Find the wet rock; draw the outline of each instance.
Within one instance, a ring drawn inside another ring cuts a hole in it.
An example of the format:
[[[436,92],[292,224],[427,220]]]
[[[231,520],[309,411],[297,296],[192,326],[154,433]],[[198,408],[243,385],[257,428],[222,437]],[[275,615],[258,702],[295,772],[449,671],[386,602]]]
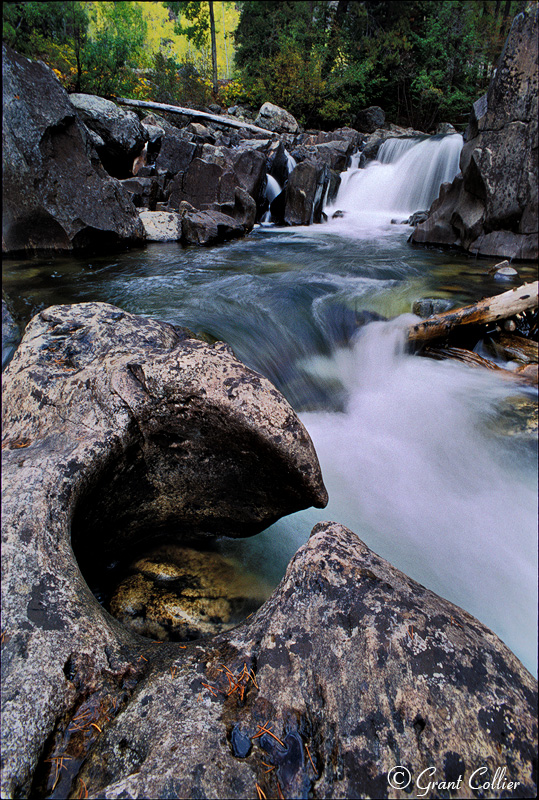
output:
[[[461,174],[455,178],[450,189],[444,189],[431,208],[427,221],[416,228],[410,239],[415,242],[459,245],[472,254],[534,261],[538,256],[537,169],[537,82],[538,68],[537,39],[538,13],[537,8],[530,8],[515,17],[497,69],[486,95],[474,104],[460,160]]]
[[[518,276],[518,271],[511,267],[503,267],[498,269],[494,273],[494,278],[497,280],[515,280]]]
[[[306,145],[316,145],[339,141],[343,141],[348,143],[348,155],[350,155],[358,150],[365,137],[360,134],[357,130],[347,127],[343,127],[330,132],[321,131],[315,134],[304,134],[298,137],[298,143]]]
[[[217,210],[200,211],[184,200],[179,204],[179,215],[181,219],[181,239],[187,244],[210,245],[223,241],[243,236],[245,232],[244,226],[232,217]]]
[[[69,100],[75,109],[77,114],[85,125],[102,139],[104,144],[96,148],[102,163],[109,174],[118,178],[126,178],[131,174],[131,170],[134,159],[138,156],[147,139],[147,135],[136,114],[132,111],[120,107],[111,101],[94,95],[75,93],[68,96]]]
[[[422,299],[414,301],[412,307],[412,313],[422,318],[427,318],[433,315],[445,312],[454,307],[455,303],[449,299],[441,298],[422,298]]]
[[[437,135],[444,135],[457,133],[457,131],[451,123],[447,122],[441,122],[436,126],[435,133]]]
[[[163,645],[144,652],[153,663],[112,724],[106,724],[78,774],[94,797],[159,797],[171,795],[242,798],[251,796],[257,783],[267,796],[343,798],[396,796],[387,779],[398,763],[406,765],[414,781],[428,764],[440,779],[461,779],[462,791],[454,796],[469,796],[469,780],[493,781],[496,769],[506,768],[507,779],[520,782],[513,796],[535,796],[534,762],[535,758],[537,683],[496,636],[469,614],[421,586],[371,551],[356,535],[337,523],[320,523],[291,562],[280,585],[256,614],[236,629],[180,650],[178,645]],[[491,798],[508,795],[499,787],[488,791]]]
[[[290,174],[285,190],[285,204],[283,222],[288,225],[307,225],[321,221],[322,208],[324,197],[330,178],[330,173],[328,167],[311,161],[301,161]],[[272,216],[274,213],[274,204],[277,208],[277,198],[271,205]]]
[[[41,62],[33,62],[4,47],[3,58],[3,252],[28,252],[44,249],[68,251],[88,247],[110,247],[122,241],[143,243],[143,229],[135,208],[118,181],[108,176],[101,166],[89,137],[66,93],[51,70]]]
[[[426,220],[428,216],[428,211],[417,211],[408,218],[409,219],[405,222],[411,226],[415,226]]]
[[[124,189],[130,196],[135,206],[139,207],[143,207],[151,211],[155,210],[156,205],[159,194],[159,185],[156,177],[144,177],[139,173],[136,177],[120,181]]]
[[[169,544],[152,551],[133,563],[130,570],[132,574],[121,582],[110,601],[110,612],[128,627],[141,635],[160,640],[185,641],[207,637],[230,629],[256,610],[271,594],[270,588],[240,568],[233,560],[211,551],[201,551]]]
[[[21,338],[21,334],[10,307],[9,302],[3,292],[2,301],[2,371],[11,358]]]
[[[262,105],[255,120],[255,125],[277,133],[297,133],[299,130],[299,125],[293,116],[285,110],[271,103],[267,102]]]
[[[362,132],[368,133],[372,133],[380,128],[384,128],[386,119],[384,110],[377,106],[371,106],[359,112],[354,123],[354,128]]]

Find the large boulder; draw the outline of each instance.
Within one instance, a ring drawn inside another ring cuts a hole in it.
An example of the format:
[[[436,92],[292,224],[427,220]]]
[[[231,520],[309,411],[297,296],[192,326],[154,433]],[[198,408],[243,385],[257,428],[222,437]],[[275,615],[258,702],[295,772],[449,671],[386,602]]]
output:
[[[311,504],[324,505],[328,500],[311,440],[290,406],[266,379],[243,366],[224,343],[209,345],[172,326],[129,314],[106,304],[90,303],[49,308],[33,318],[3,380],[3,606],[2,610],[3,716],[2,797],[39,796],[40,764],[49,770],[49,748],[63,750],[58,736],[65,713],[85,719],[86,700],[95,710],[118,709],[135,687],[148,656],[136,651],[144,642],[113,619],[92,595],[79,569],[130,552],[140,538],[155,538],[164,525],[171,527],[179,544],[190,537],[239,536],[255,533],[281,516]],[[89,737],[77,735],[83,753],[92,743],[93,727]]]
[[[255,148],[232,148],[204,145],[200,157],[194,158],[185,171],[177,174],[171,183],[168,204],[171,209],[178,210],[182,203],[186,202],[201,212],[225,214],[241,226],[244,233],[252,229],[256,218],[257,202],[261,200],[265,180],[266,160],[264,154]]]
[[[536,797],[537,683],[496,635],[466,612],[415,582],[370,550],[356,535],[337,523],[320,523],[292,560],[283,579],[267,602],[237,628],[203,641],[156,644],[135,635],[109,616],[91,597],[74,563],[63,521],[54,526],[55,537],[28,525],[28,515],[11,528],[7,558],[15,590],[3,600],[10,613],[3,649],[6,672],[2,734],[4,738],[3,797],[49,796],[54,784],[58,798],[80,793],[96,798],[187,797],[246,798],[263,792],[266,797],[392,798],[418,795],[429,782],[439,782],[422,796],[437,797],[450,789],[452,797]],[[39,550],[41,571],[29,588],[15,582],[15,575],[36,570]],[[66,562],[62,582],[53,579],[51,567],[60,549]]]
[[[273,132],[284,134],[288,133],[293,134],[299,132],[299,126],[295,118],[287,111],[269,102],[262,104],[255,121],[255,125]]]
[[[214,210],[200,211],[187,202],[183,200],[179,206],[179,215],[181,219],[181,240],[187,244],[209,245],[243,236],[245,232],[243,224],[232,217],[220,211]]]
[[[538,134],[538,12],[536,7],[520,13],[515,19],[487,94],[474,104],[460,161],[462,176],[457,176],[450,191],[446,187],[430,210],[429,218],[415,229],[411,237],[413,242],[459,245],[469,252],[478,255],[534,260],[538,257],[537,162]]]
[[[386,120],[384,110],[378,106],[371,106],[358,112],[356,119],[354,123],[354,128],[365,133],[372,133],[380,128],[384,128]]]
[[[83,123],[101,139],[103,144],[95,146],[104,167],[110,175],[119,178],[126,178],[130,176],[134,159],[138,156],[148,137],[147,133],[134,112],[120,107],[113,102],[98,96],[78,93],[69,94],[69,99]]]
[[[67,95],[50,68],[41,62],[32,62],[3,45],[3,236],[2,247],[4,252],[29,252],[42,249],[59,250],[73,250],[90,246],[105,247],[123,241],[142,242],[143,230],[135,208],[117,180],[109,177],[100,166],[90,141]]]
[[[331,178],[331,172],[326,165],[310,160],[306,160],[299,163],[291,172],[284,190],[271,204],[271,210],[277,221],[286,225],[307,225],[321,222],[324,197]]]

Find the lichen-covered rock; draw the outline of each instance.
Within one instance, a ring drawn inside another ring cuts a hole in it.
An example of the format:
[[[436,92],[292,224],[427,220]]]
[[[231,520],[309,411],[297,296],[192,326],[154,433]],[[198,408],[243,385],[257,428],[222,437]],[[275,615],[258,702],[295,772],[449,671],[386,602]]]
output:
[[[473,797],[475,787],[490,782],[491,788],[479,792],[488,797],[536,797],[537,683],[505,645],[471,615],[422,587],[375,554],[349,530],[335,523],[320,523],[290,563],[286,575],[269,600],[244,624],[212,639],[183,646],[168,643],[144,649],[145,673],[122,707],[97,723],[102,730],[78,757],[75,772],[60,775],[64,794],[84,784],[92,798],[185,797],[243,798],[255,796],[257,784],[267,797],[322,798],[398,798],[419,793],[419,786],[431,781],[454,781],[451,797]],[[73,709],[59,725],[58,737],[67,756],[77,753],[72,719],[78,715]],[[400,765],[409,771],[410,781],[400,789],[393,788],[399,777],[393,773]],[[442,790],[434,785],[421,796],[437,798]],[[505,786],[493,784],[505,769]],[[56,773],[49,766],[49,790]],[[108,656],[116,664],[114,650]]]
[[[92,145],[67,95],[50,68],[42,62],[32,62],[3,45],[3,182],[3,252],[23,252],[43,249],[58,250],[72,250],[87,247],[109,247],[121,241],[143,242],[143,229],[135,208],[117,180],[108,176],[100,165]]]
[[[140,211],[140,218],[143,224],[147,241],[176,241],[180,240],[182,235],[181,222],[182,218],[180,214],[172,211]]]
[[[273,132],[282,133],[289,133],[293,134],[299,132],[299,126],[295,118],[287,111],[269,102],[262,104],[255,121],[255,125]]]
[[[460,161],[462,175],[457,176],[450,187],[442,187],[439,198],[432,206],[427,220],[416,227],[411,237],[413,242],[458,245],[473,254],[534,261],[538,255],[538,203],[537,168],[538,114],[538,9],[532,7],[515,18],[497,69],[486,96],[474,104]]]
[[[2,649],[3,675],[2,708],[2,797],[36,796],[40,773],[38,761],[48,770],[49,749],[61,751],[65,714],[77,716],[89,701],[96,726],[79,746],[89,747],[105,720],[119,711],[133,690],[148,659],[140,640],[100,607],[81,574],[74,551],[83,570],[91,563],[104,565],[139,541],[173,528],[178,543],[190,537],[239,536],[256,533],[282,515],[311,504],[324,505],[328,500],[312,443],[290,406],[266,379],[242,365],[223,342],[210,346],[169,325],[130,314],[103,303],[51,307],[34,317],[3,377]]]

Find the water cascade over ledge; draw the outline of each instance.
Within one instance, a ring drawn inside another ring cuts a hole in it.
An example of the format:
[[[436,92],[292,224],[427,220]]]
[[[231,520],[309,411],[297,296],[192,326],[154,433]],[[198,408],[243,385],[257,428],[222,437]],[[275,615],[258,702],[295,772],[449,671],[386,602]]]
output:
[[[346,217],[355,219],[367,216],[389,221],[393,217],[404,219],[416,211],[427,210],[438,195],[441,184],[452,181],[459,171],[459,160],[464,138],[459,133],[441,136],[387,139],[380,147],[376,161],[369,162],[365,168],[358,168],[353,164],[341,177],[341,183],[336,199],[324,209],[329,219],[338,210],[344,212]]]

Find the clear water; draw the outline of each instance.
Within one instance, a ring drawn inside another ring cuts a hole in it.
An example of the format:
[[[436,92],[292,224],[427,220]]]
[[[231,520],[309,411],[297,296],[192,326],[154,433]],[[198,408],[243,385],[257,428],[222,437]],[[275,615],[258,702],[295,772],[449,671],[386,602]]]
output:
[[[449,297],[461,304],[500,292],[500,286],[487,272],[496,260],[473,260],[439,250],[414,248],[406,242],[411,228],[389,223],[389,213],[378,209],[306,228],[279,229],[263,226],[244,239],[211,248],[183,248],[176,243],[156,244],[117,255],[4,262],[4,287],[25,317],[50,304],[89,301],[107,301],[128,311],[183,325],[209,337],[227,341],[241,359],[270,378],[297,410],[315,442],[330,500],[327,510],[310,509],[286,518],[252,539],[219,541],[219,549],[276,585],[293,553],[306,541],[314,523],[326,519],[340,521],[358,534],[371,548],[424,585],[461,606],[492,628],[532,671],[536,674],[537,630],[537,448],[533,441],[500,434],[498,420],[503,399],[519,391],[487,371],[474,370],[456,363],[432,361],[403,353],[401,329],[415,299],[426,296]],[[534,280],[535,265],[518,264],[521,279]],[[372,320],[378,315],[397,320],[387,323]]]

